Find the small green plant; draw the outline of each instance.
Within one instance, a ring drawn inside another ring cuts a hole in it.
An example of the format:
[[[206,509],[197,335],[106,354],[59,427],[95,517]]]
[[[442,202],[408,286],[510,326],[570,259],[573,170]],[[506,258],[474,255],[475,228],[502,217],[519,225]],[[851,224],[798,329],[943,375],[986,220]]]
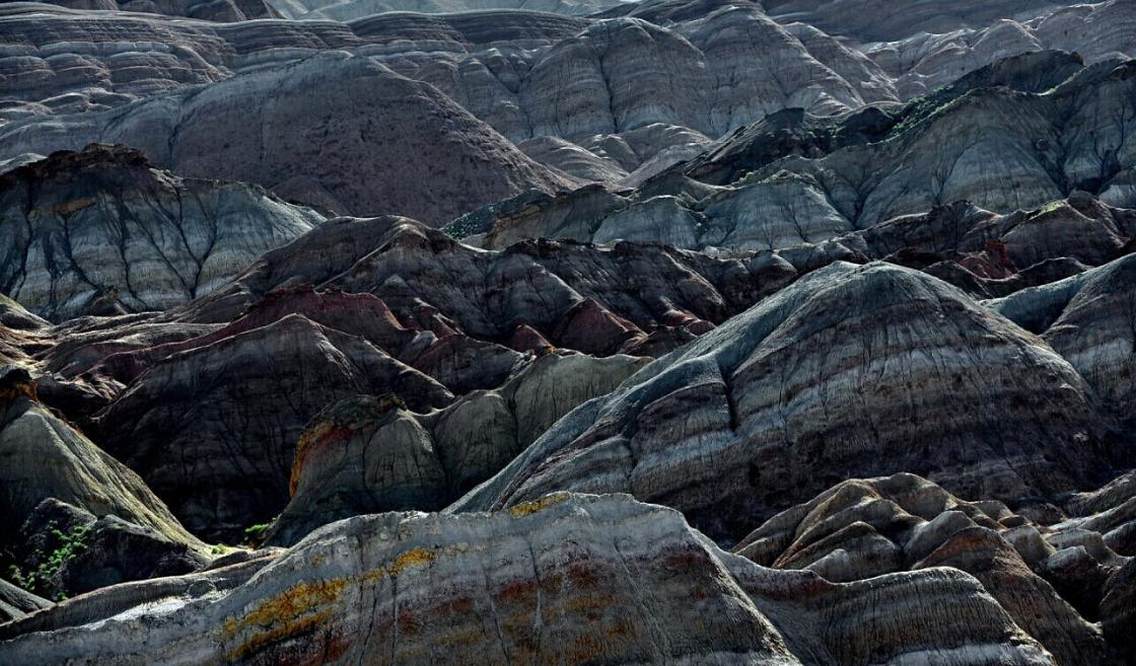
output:
[[[271,521],[266,523],[255,524],[245,529],[244,532],[246,542],[255,545],[260,543],[260,542],[271,525]]]
[[[41,552],[36,552],[31,559],[39,563],[34,568],[26,572],[16,565],[10,565],[8,572],[9,578],[18,586],[32,593],[57,601],[64,601],[68,595],[61,587],[56,577],[60,570],[72,559],[87,548],[85,540],[89,531],[89,526],[79,526],[66,533],[52,526],[51,534],[58,546],[49,554],[45,555]]]

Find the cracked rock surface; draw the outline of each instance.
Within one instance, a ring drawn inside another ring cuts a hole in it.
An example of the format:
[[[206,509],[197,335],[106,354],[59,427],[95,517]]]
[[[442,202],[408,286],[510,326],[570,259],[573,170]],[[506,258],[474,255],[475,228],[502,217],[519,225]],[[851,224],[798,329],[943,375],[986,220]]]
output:
[[[298,237],[323,221],[323,216],[308,208],[287,204],[263,189],[243,184],[184,178],[151,167],[140,152],[121,146],[92,145],[77,153],[60,153],[14,170],[0,178],[1,256],[0,289],[32,311],[56,321],[84,314],[163,310],[204,295],[238,273],[264,252]]]

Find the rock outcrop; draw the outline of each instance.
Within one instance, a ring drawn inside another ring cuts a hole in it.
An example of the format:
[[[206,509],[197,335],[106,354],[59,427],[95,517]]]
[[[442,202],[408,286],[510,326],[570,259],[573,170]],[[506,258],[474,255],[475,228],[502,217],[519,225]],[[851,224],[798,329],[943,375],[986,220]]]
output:
[[[0,578],[0,624],[25,617],[30,613],[50,607],[51,602],[36,595],[30,593]]]
[[[198,90],[174,91],[115,110],[80,113],[39,125],[36,120],[12,122],[0,129],[4,145],[16,153],[77,149],[93,141],[125,143],[143,151],[154,163],[182,175],[247,181],[270,187],[276,194],[346,214],[398,212],[439,224],[477,206],[531,188],[553,191],[570,183],[529,159],[509,142],[431,86],[400,76],[372,58],[330,51],[281,67],[255,68]],[[257,103],[271,93],[272,104]]]
[[[48,646],[17,623],[0,629],[0,653],[26,664],[92,657],[108,664],[164,659],[286,661],[305,659],[460,663],[521,660],[629,663],[663,659],[685,662],[750,663],[826,662],[859,664],[943,654],[947,663],[1050,664],[1053,658],[1023,632],[973,578],[955,570],[937,569],[836,586],[812,574],[769,570],[722,551],[686,525],[679,513],[615,497],[552,495],[498,514],[454,516],[394,513],[350,519],[318,531],[242,584],[213,591],[204,573],[189,577],[175,590],[170,582],[138,594],[161,612],[123,609],[116,616],[96,615],[96,599],[76,599],[69,606],[25,620],[27,628],[52,629]],[[697,609],[698,623],[676,608]]]
[[[105,314],[117,311],[163,310],[205,294],[239,273],[263,253],[284,244],[318,225],[325,218],[313,210],[285,203],[257,186],[180,177],[151,167],[140,152],[120,146],[92,145],[77,153],[57,153],[44,160],[20,167],[0,177],[0,238],[0,290],[39,315],[58,320],[86,313]]]
[[[854,581],[894,572],[940,566],[952,566],[975,575],[1021,627],[1040,641],[1063,664],[1105,664],[1118,652],[1120,646],[1108,646],[1094,622],[1102,613],[1100,590],[1087,608],[1077,609],[1058,592],[1084,584],[1085,578],[1066,579],[1067,561],[1083,556],[1081,571],[1094,571],[1093,578],[1107,579],[1119,570],[1125,559],[1106,547],[1093,546],[1099,538],[1070,522],[1041,526],[994,501],[964,502],[927,480],[906,473],[889,477],[845,481],[809,501],[775,516],[740,542],[734,551],[763,565],[783,569],[809,569],[833,581]],[[1121,621],[1121,614],[1109,609],[1105,622]]]
[[[545,429],[578,404],[609,392],[648,360],[624,356],[597,359],[579,354],[547,353],[497,390],[475,392],[440,410],[427,414],[414,414],[394,395],[380,397],[360,396],[335,403],[313,419],[299,439],[291,475],[291,500],[264,537],[272,545],[292,545],[317,526],[353,515],[408,509],[439,510],[504,467]]]
[[[876,263],[861,267],[838,263],[812,273],[696,341],[644,368],[609,396],[586,403],[557,423],[503,471],[456,503],[456,511],[509,506],[556,489],[633,492],[638,498],[677,507],[710,536],[726,540],[741,538],[748,522],[765,518],[845,478],[906,471],[921,474],[962,496],[998,499],[1018,508],[1103,482],[1132,459],[1123,435],[1108,431],[1111,416],[1098,410],[1090,384],[1068,363],[1035,336],[987,310],[953,287],[917,271]]]
[[[1133,1],[954,0],[57,0],[0,5],[0,522],[0,663],[606,663],[1028,666],[1127,663],[1136,658],[1136,418],[1136,49]]]
[[[1085,256],[1093,266],[1121,254],[1131,228],[1107,223],[1083,240],[1096,248],[1076,247],[1073,233],[1060,239],[1068,212],[1047,208],[1051,201],[1073,197],[1078,214],[1096,220],[1102,213],[1085,195],[1099,195],[1113,207],[1133,208],[1136,202],[1128,197],[1128,170],[1136,160],[1136,112],[1132,61],[1107,60],[1087,67],[1077,54],[1046,51],[1001,60],[899,108],[868,107],[831,117],[814,116],[800,109],[780,111],[735,132],[700,155],[655,174],[632,189],[614,193],[589,187],[547,198],[526,193],[458,219],[448,227],[453,234],[485,247],[500,248],[530,236],[610,243],[620,239],[666,243],[681,247],[721,251],[769,249],[821,243],[849,233],[864,232],[898,217],[965,200],[981,208],[1007,215],[1018,210],[1039,210],[1038,220],[1054,224],[1019,230],[1018,244],[1029,238],[1070,244],[1070,257]],[[1022,269],[1054,254],[1043,244],[1031,256],[1017,255]]]
[[[288,497],[288,477],[296,442],[305,424],[330,401],[357,394],[395,392],[414,408],[425,409],[449,403],[453,395],[438,383],[384,353],[365,340],[319,325],[300,315],[290,315],[271,324],[171,355],[149,368],[126,391],[95,417],[103,446],[141,474],[151,488],[160,494],[189,529],[204,536],[233,540],[254,523],[264,522],[282,509]]]
[[[171,540],[201,548],[201,543],[187,532],[139,477],[37,402],[34,397],[34,386],[28,371],[8,366],[0,378],[0,470],[3,476],[0,493],[0,510],[4,523],[15,527],[21,525],[42,501],[53,497],[97,516],[110,514],[153,530]],[[10,539],[15,537],[15,528],[4,534]]]
[[[1133,422],[1133,416],[1127,408],[1136,394],[1136,266],[1136,255],[1129,254],[1108,264],[1053,283],[1025,290],[991,304],[994,308],[1020,325],[1041,335],[1051,347],[1068,360],[1095,390],[1100,399],[1113,408],[1129,427]]]

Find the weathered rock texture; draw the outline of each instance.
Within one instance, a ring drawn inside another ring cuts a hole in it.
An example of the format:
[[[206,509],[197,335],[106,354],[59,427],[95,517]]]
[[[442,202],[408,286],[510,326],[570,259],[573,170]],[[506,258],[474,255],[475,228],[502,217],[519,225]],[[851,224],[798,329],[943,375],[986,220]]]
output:
[[[160,612],[126,608],[99,623],[92,598],[23,621],[34,627],[53,629],[46,641],[31,633],[0,643],[0,651],[18,662],[32,664],[93,657],[108,664],[164,659],[278,661],[315,660],[454,663],[527,661],[635,663],[663,659],[684,663],[866,663],[941,655],[943,663],[1049,664],[1053,659],[1012,621],[974,578],[955,570],[937,569],[836,586],[812,574],[769,570],[723,552],[687,526],[678,512],[636,503],[624,496],[606,497],[553,495],[499,514],[465,516],[388,514],[350,519],[315,533],[241,585],[213,592],[205,573],[184,579],[192,584],[138,590]],[[22,630],[18,622],[0,634],[9,638]],[[696,611],[699,622],[691,622],[687,610]]]
[[[926,480],[906,473],[890,477],[842,482],[808,502],[781,513],[747,536],[734,550],[760,564],[783,569],[809,569],[833,581],[859,580],[892,572],[948,565],[975,575],[1021,627],[1035,637],[1064,664],[1100,664],[1115,658],[1121,646],[1107,646],[1099,629],[1092,623],[1101,617],[1106,623],[1119,620],[1118,613],[1102,617],[1103,585],[1093,592],[1070,595],[1073,602],[1091,601],[1077,609],[1061,595],[1088,582],[1108,580],[1127,560],[1100,543],[1100,534],[1086,530],[1075,520],[1052,525],[1038,525],[995,501],[965,502]],[[1078,567],[1069,567],[1070,560],[1078,560]]]
[[[696,341],[644,368],[609,396],[586,403],[557,423],[505,470],[454,505],[457,510],[508,506],[555,489],[633,492],[638,498],[679,508],[712,537],[740,539],[749,521],[766,517],[845,478],[905,471],[921,474],[963,496],[997,499],[1016,507],[1105,482],[1117,467],[1131,464],[1131,450],[1121,434],[1109,431],[1110,415],[1098,409],[1091,386],[1076,370],[1035,336],[987,310],[953,287],[917,271],[876,263],[861,267],[838,263],[812,273]]]
[[[1076,54],[1047,51],[1001,60],[899,108],[868,107],[835,116],[819,117],[796,108],[774,113],[735,132],[695,158],[658,172],[629,191],[614,193],[594,187],[551,196],[524,194],[464,216],[447,227],[456,235],[489,248],[500,248],[526,237],[566,238],[608,243],[621,239],[658,242],[683,247],[724,251],[784,248],[802,244],[818,244],[853,232],[865,232],[893,218],[964,200],[986,210],[1007,214],[1020,210],[1036,210],[1055,200],[1072,197],[1078,213],[1095,221],[1106,213],[1087,202],[1086,195],[1099,195],[1112,206],[1132,209],[1128,170],[1136,160],[1135,61],[1107,60],[1087,67]],[[1120,254],[1131,235],[1130,223],[1104,223],[1076,246],[1073,227],[1057,220],[1069,216],[1047,208],[1034,217],[1052,224],[1017,231],[1016,245],[1034,239],[1032,255],[1019,253],[1013,258],[1021,269],[1054,255],[1043,242],[1065,242],[1071,256],[1096,265]],[[1005,228],[1023,218],[1011,216]]]
[[[75,149],[94,141],[125,143],[140,149],[157,165],[184,175],[249,181],[270,187],[275,193],[343,213],[400,212],[439,224],[476,206],[531,188],[553,190],[570,182],[537,165],[497,133],[429,85],[402,77],[373,59],[331,51],[283,67],[254,69],[207,87],[159,96],[114,111],[82,113],[48,125],[17,122],[0,129],[4,144],[17,153]]]
[[[1136,395],[1136,255],[1129,254],[1108,264],[1047,285],[1028,289],[991,304],[995,309],[1022,326],[1041,335],[1051,347],[1068,360],[1095,390],[1100,399],[1115,410],[1130,428],[1134,416],[1127,407]]]
[[[257,186],[184,178],[152,168],[141,153],[124,147],[93,145],[78,153],[58,153],[0,176],[0,289],[37,314],[58,320],[85,313],[106,314],[115,311],[163,310],[205,294],[234,276],[263,253],[313,229],[324,217],[310,209],[289,205]]]
[[[453,397],[443,386],[394,359],[365,340],[320,325],[300,315],[289,315],[271,324],[165,357],[149,369],[96,418],[105,447],[142,475],[190,529],[196,533],[232,539],[253,523],[261,522],[278,512],[285,502],[295,442],[307,421],[332,400],[360,393],[396,392],[415,408],[423,409],[448,403]]]
[[[54,498],[80,508],[96,516],[111,514],[154,530],[171,540],[200,547],[201,543],[187,533],[165,506],[142,481],[139,477],[34,400],[34,387],[26,373],[9,368],[0,382],[0,471],[4,476],[0,489],[0,513],[5,524],[14,528],[5,532],[5,540],[14,538],[16,530],[44,499]]]
[[[291,476],[291,501],[270,528],[265,540],[275,545],[291,545],[316,527],[352,515],[405,509],[438,510],[504,467],[550,425],[580,403],[608,392],[648,360],[624,356],[596,359],[585,355],[548,353],[496,390],[475,392],[436,412],[415,415],[394,395],[379,397],[360,396],[336,403],[316,416],[299,439]]]
[[[840,41],[812,25],[773,19],[748,0],[713,2],[616,3],[607,13],[581,18],[533,11],[568,7],[528,5],[524,11],[483,5],[478,12],[432,15],[401,12],[363,16],[392,6],[361,1],[321,8],[313,15],[359,15],[351,22],[261,20],[224,25],[151,15],[85,12],[16,2],[0,14],[0,42],[7,47],[0,69],[11,81],[0,161],[7,162],[99,139],[128,142],[179,174],[248,180],[345,214],[403,213],[438,225],[474,207],[531,188],[554,191],[582,180],[635,185],[662,169],[695,156],[712,139],[786,109],[803,109],[818,115],[853,112],[867,103],[888,107],[1004,57],[1054,48],[1081,50],[1063,35],[1069,20],[1083,20],[1101,34],[1088,62],[1106,62],[1134,51],[1117,26],[1130,24],[1132,12],[1117,1],[1090,6],[1091,18],[1050,15],[1032,34],[1005,46],[983,46],[1007,40],[1001,23],[974,29],[984,36],[943,34],[932,44],[899,42],[877,54]],[[242,102],[278,86],[270,109]],[[207,126],[221,151],[205,152],[198,137]],[[515,142],[556,171],[541,168],[508,143]],[[354,53],[351,65],[334,63],[329,51]],[[443,151],[422,139],[439,133],[448,137]],[[281,3],[281,12],[294,17],[311,8]],[[392,72],[435,88],[387,80]],[[486,134],[463,110],[503,135]],[[445,7],[425,4],[403,9],[434,11]],[[305,78],[304,70],[317,70],[326,76]],[[361,118],[346,112],[357,106],[366,110]],[[399,117],[398,128],[377,119]],[[298,100],[300,91],[323,103]],[[211,92],[188,91],[204,83]],[[128,105],[151,97],[152,104]],[[242,83],[222,84],[234,75]]]

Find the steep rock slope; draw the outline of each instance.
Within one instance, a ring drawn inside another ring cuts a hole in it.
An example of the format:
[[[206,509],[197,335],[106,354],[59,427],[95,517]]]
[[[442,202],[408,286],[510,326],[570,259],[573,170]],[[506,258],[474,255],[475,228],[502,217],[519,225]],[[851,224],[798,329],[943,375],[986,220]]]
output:
[[[1127,196],[1128,170],[1136,159],[1135,61],[1109,61],[1086,67],[1074,53],[1046,52],[1006,59],[970,74],[946,88],[891,111],[875,107],[828,118],[813,116],[798,109],[779,112],[737,131],[702,154],[651,177],[629,192],[609,193],[586,188],[548,198],[522,195],[464,216],[450,225],[453,233],[489,247],[502,247],[528,235],[608,242],[619,239],[656,241],[697,248],[780,248],[802,243],[819,243],[848,232],[867,229],[898,216],[961,200],[1001,213],[1033,209],[1080,191],[1102,195],[1114,206],[1133,207]]]
[[[763,0],[762,5],[776,18],[805,21],[831,33],[853,37],[865,42],[896,40],[918,32],[945,33],[964,27],[982,27],[1001,18],[1036,16],[1063,3],[1050,0],[965,0],[949,3],[904,0],[888,3],[877,0]]]
[[[383,300],[403,326],[440,332],[452,331],[529,350],[532,330],[554,345],[600,355],[670,349],[721,322],[784,284],[784,272],[737,259],[720,261],[695,253],[628,243],[605,249],[583,244],[528,240],[501,252],[489,252],[464,245],[439,232],[407,218],[389,217],[364,220],[333,220],[287,246],[269,253],[233,283],[170,315],[182,321],[214,322],[234,319],[270,291],[288,284],[310,283],[324,290],[372,294]]]
[[[151,167],[140,152],[120,146],[92,145],[77,153],[58,153],[0,176],[0,260],[0,290],[38,314],[57,320],[88,312],[162,310],[203,295],[235,275],[266,251],[281,245],[317,226],[325,218],[311,209],[287,204],[260,188],[237,183],[182,178]]]
[[[155,589],[138,601],[160,602],[161,614],[128,608],[100,623],[95,599],[75,601],[67,611],[29,618],[51,638],[48,646],[33,634],[20,635],[20,622],[0,630],[0,651],[25,664],[92,656],[107,664],[147,661],[160,653],[167,659],[282,661],[320,659],[458,663],[522,660],[627,663],[664,659],[680,662],[769,663],[835,662],[853,665],[941,654],[945,664],[1050,664],[1053,658],[1023,632],[971,576],[944,568],[837,586],[813,575],[768,570],[723,552],[687,526],[678,512],[635,502],[626,497],[551,495],[506,513],[464,516],[388,514],[346,520],[317,532],[243,584],[210,594],[211,585],[189,585],[175,591]],[[694,609],[701,621],[692,622],[675,608]],[[875,618],[851,626],[851,617]],[[103,614],[115,607],[103,601]],[[894,627],[901,613],[903,630]]]
[[[1068,360],[1093,387],[1102,400],[1113,407],[1131,425],[1133,416],[1125,407],[1136,395],[1136,255],[1129,254],[1108,264],[1050,284],[1026,290],[991,304],[995,309],[1022,326],[1038,333],[1059,353]]]
[[[125,11],[154,13],[173,16],[182,16],[213,21],[230,22],[261,18],[275,17],[279,15],[266,0],[44,0],[51,3],[76,9],[108,11],[121,10]]]
[[[1118,465],[1131,464],[1131,450],[1106,431],[1110,417],[1097,410],[1091,388],[1072,366],[1032,335],[987,310],[953,287],[916,271],[878,263],[858,267],[838,263],[812,273],[719,328],[640,371],[612,394],[585,404],[560,421],[506,469],[455,504],[454,510],[507,506],[544,493],[548,488],[631,492],[645,501],[660,501],[685,512],[695,524],[715,538],[740,539],[745,523],[765,517],[846,477],[907,471],[921,474],[962,495],[999,499],[1015,507],[1104,482]]]
[[[135,473],[110,456],[35,399],[34,384],[25,369],[6,365],[0,375],[0,456],[3,481],[0,493],[0,512],[5,524],[12,526],[0,540],[0,547],[10,548],[17,539],[17,528],[27,522],[45,499],[64,502],[97,517],[111,515],[153,531],[168,540],[201,551],[204,545],[187,532],[162,502]]]
[[[327,19],[347,21],[385,12],[416,12],[432,14],[452,13],[494,9],[520,9],[569,15],[586,15],[621,4],[621,0],[311,0],[268,0],[284,17],[304,20]]]

